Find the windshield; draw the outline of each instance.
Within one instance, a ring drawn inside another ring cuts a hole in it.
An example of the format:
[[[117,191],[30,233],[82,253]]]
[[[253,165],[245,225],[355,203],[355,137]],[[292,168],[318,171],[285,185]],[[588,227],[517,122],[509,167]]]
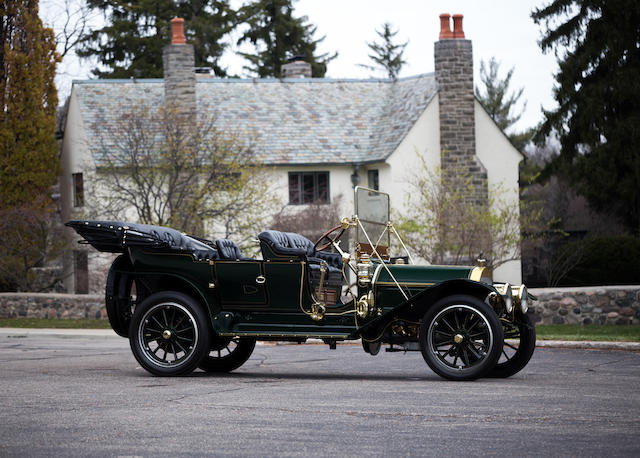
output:
[[[362,226],[357,226],[356,237],[356,241],[357,251],[372,254],[373,250],[371,244],[373,244],[380,255],[384,258],[388,258],[390,240],[387,225],[389,221],[390,206],[389,195],[376,190],[360,187],[356,187],[354,200],[355,204],[355,212]]]

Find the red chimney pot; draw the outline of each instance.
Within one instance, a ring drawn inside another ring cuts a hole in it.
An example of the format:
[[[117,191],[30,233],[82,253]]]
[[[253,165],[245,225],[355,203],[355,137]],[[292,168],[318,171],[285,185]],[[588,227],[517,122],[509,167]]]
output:
[[[465,35],[463,29],[462,20],[463,22],[463,15],[461,14],[454,14],[453,17],[454,30],[453,31],[453,38],[460,39],[464,39]]]
[[[448,13],[440,14],[440,21],[441,29],[439,37],[440,40],[453,38],[453,34],[450,28],[450,16]]]
[[[175,18],[171,20],[172,33],[172,37],[171,44],[186,44],[186,41],[184,33],[184,19],[180,18]]]

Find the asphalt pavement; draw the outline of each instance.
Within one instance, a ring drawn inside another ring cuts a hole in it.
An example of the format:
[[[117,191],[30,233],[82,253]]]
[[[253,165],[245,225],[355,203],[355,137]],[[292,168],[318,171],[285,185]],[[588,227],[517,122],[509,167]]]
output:
[[[339,345],[336,351],[324,345],[259,345],[250,360],[233,374],[220,376],[196,372],[189,377],[154,378],[138,366],[126,341],[110,331],[0,329],[0,456],[440,456],[444,455],[591,456],[640,456],[640,408],[640,353],[630,348],[612,350],[539,347],[525,370],[509,379],[484,379],[471,382],[447,382],[431,372],[419,353],[381,353],[373,358],[357,345]]]

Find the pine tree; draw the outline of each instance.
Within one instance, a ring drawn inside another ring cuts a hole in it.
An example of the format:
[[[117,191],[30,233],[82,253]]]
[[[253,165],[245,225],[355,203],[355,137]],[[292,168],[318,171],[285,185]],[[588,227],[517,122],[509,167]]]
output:
[[[177,16],[185,19],[185,34],[187,42],[194,45],[196,66],[211,66],[217,76],[226,76],[226,70],[220,66],[220,59],[227,45],[221,40],[235,25],[235,14],[231,9],[227,0],[87,0],[89,6],[95,10],[102,10],[108,23],[100,29],[89,33],[81,40],[78,55],[82,57],[97,57],[100,65],[92,70],[93,75],[102,78],[150,78],[163,76],[162,48],[170,42],[171,36],[170,20]]]
[[[239,18],[241,22],[248,24],[249,28],[238,40],[238,44],[249,42],[256,47],[255,53],[239,53],[251,63],[244,68],[260,77],[280,77],[280,69],[291,57],[299,56],[312,65],[312,77],[321,77],[325,75],[328,62],[337,57],[337,52],[331,55],[327,53],[316,55],[317,45],[324,40],[324,37],[314,40],[314,36],[317,28],[311,24],[307,23],[307,16],[297,18],[293,16],[293,0],[255,0],[242,7],[239,12]]]
[[[403,52],[409,41],[401,44],[394,44],[393,40],[399,31],[393,31],[391,23],[385,22],[382,26],[381,30],[376,30],[377,35],[382,39],[381,43],[372,42],[366,44],[372,52],[368,57],[375,62],[375,66],[360,64],[360,66],[373,70],[381,68],[387,73],[390,79],[397,79],[402,67],[406,62],[403,58]]]
[[[63,246],[63,239],[58,232],[51,217],[54,207],[51,192],[59,171],[58,148],[54,135],[56,124],[57,94],[54,82],[56,65],[60,58],[57,54],[53,31],[43,26],[38,14],[38,0],[0,0],[0,35],[2,39],[0,50],[0,234],[0,291],[11,290],[28,291],[38,278],[32,267],[41,266],[47,259],[56,258]]]
[[[554,0],[548,6],[533,10],[532,19],[546,29],[540,44],[543,52],[554,50],[559,59],[559,68],[553,95],[559,107],[546,113],[539,139],[553,131],[558,135],[561,146],[560,154],[552,161],[551,170],[569,179],[580,194],[584,195],[593,208],[618,215],[635,235],[640,235],[640,112],[640,3],[636,0]]]
[[[513,66],[502,80],[499,75],[500,64],[493,56],[486,65],[485,61],[481,61],[480,78],[484,86],[484,90],[480,90],[477,86],[475,92],[476,96],[487,112],[502,131],[505,132],[517,122],[521,117],[526,107],[526,101],[519,113],[514,111],[523,93],[524,88],[518,89],[510,93],[511,80],[514,70]],[[518,150],[522,151],[526,145],[532,138],[534,131],[533,129],[529,129],[523,132],[513,132],[507,135],[513,144]]]
[[[58,170],[58,151],[54,133],[56,125],[57,94],[54,82],[56,65],[60,59],[56,49],[53,31],[44,27],[38,16],[38,0],[1,0],[0,4],[3,12],[0,25],[3,46],[0,52],[0,210],[34,202],[50,195],[50,189],[56,180]]]

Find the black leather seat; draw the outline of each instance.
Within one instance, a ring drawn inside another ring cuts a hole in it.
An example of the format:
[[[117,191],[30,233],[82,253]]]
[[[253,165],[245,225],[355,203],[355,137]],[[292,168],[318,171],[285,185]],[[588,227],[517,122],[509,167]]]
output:
[[[324,263],[326,267],[325,278],[325,284],[330,285],[337,285],[341,284],[343,280],[342,273],[342,259],[340,254],[324,252],[315,250],[314,245],[310,240],[300,234],[271,230],[262,232],[258,235],[261,245],[264,259],[276,259],[279,257],[297,257],[307,261],[312,282],[318,285],[321,274],[321,265]]]
[[[219,239],[215,241],[220,259],[227,260],[238,260],[249,259],[244,257],[241,251],[235,242],[231,240],[227,239]]]

